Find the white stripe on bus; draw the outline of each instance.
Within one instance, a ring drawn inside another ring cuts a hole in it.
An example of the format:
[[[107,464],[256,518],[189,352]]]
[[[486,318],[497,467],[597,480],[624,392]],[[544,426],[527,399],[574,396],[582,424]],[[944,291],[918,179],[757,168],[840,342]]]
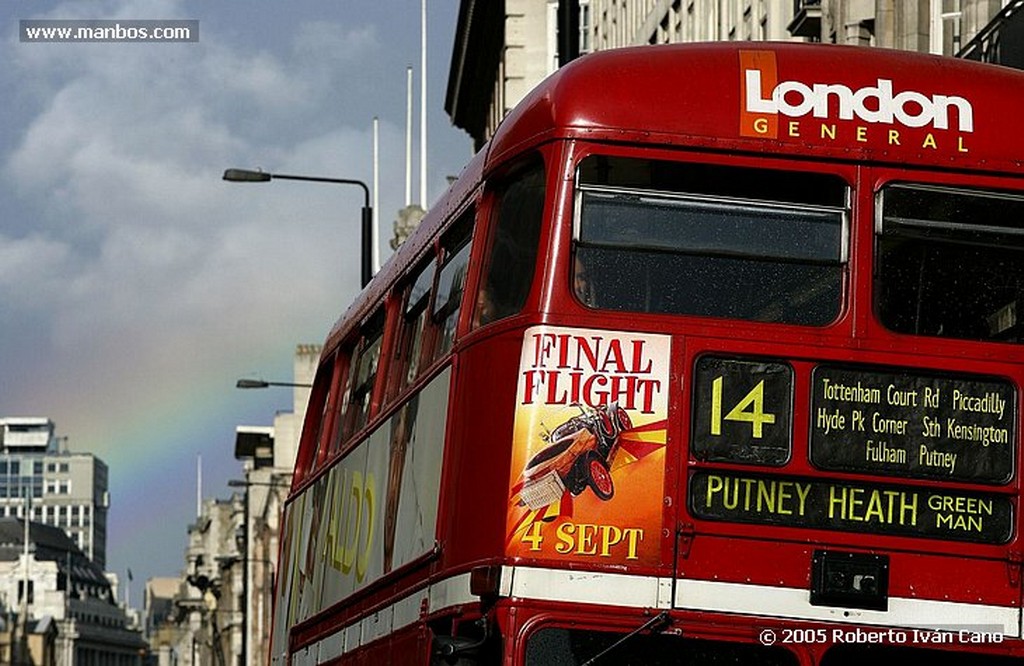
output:
[[[914,628],[946,628],[954,630],[984,627],[987,632],[1001,629],[1004,635],[1016,638],[1021,637],[1021,609],[1016,607],[897,597],[888,597],[888,611],[877,611],[837,607],[813,606],[809,603],[809,593],[806,589],[687,579],[677,579],[674,608],[735,614],[740,613],[767,617]]]
[[[1000,628],[1007,637],[1021,638],[1021,610],[1016,607],[894,597],[889,597],[889,611],[875,611],[837,607],[811,606],[807,589],[599,572],[531,567],[503,567],[499,588],[501,596],[524,600],[549,601],[642,608],[672,609],[740,614],[774,619],[778,618],[927,629],[985,627],[988,631]],[[479,599],[470,592],[470,574],[464,573],[436,582],[350,624],[295,654],[293,664],[314,664],[335,658],[419,621],[424,607],[431,614],[461,605],[476,603]]]

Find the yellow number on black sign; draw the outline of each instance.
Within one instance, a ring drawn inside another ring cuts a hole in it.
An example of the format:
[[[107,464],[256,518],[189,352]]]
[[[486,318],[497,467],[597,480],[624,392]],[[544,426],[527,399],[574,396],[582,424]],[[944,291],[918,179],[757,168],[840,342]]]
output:
[[[756,439],[762,438],[764,424],[775,424],[775,415],[764,411],[764,380],[762,380],[724,416],[724,420],[740,422],[750,422],[752,429],[752,436]],[[722,421],[722,396],[723,376],[718,376],[712,383],[712,409],[710,428],[711,434],[717,436],[721,435]]]

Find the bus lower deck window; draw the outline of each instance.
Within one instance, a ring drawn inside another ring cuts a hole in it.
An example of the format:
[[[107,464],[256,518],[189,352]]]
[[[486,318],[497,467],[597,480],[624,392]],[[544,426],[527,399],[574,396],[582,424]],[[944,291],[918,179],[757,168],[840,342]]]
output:
[[[1018,304],[1024,293],[1024,194],[962,189],[929,185],[892,184],[882,189],[877,198],[881,221],[876,241],[875,310],[882,325],[898,333],[962,339],[1019,342],[1024,338]]]

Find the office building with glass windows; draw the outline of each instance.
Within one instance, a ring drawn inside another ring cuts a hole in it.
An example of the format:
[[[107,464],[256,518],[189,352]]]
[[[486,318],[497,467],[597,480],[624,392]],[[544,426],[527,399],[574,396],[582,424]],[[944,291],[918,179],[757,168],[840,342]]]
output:
[[[62,529],[95,564],[105,570],[107,517],[109,502],[107,465],[93,454],[66,451],[66,439],[55,437],[53,421],[40,417],[0,417],[0,517],[24,518],[26,507],[30,507],[30,520]]]

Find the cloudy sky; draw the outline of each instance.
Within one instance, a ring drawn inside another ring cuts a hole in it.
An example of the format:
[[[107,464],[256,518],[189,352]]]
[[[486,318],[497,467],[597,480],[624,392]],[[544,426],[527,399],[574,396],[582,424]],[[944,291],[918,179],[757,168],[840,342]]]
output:
[[[195,518],[196,457],[203,457],[204,496],[228,497],[227,479],[240,476],[232,451],[236,424],[271,424],[274,412],[290,405],[289,391],[238,391],[232,387],[239,376],[289,380],[295,344],[322,341],[329,327],[358,290],[358,218],[363,194],[355,187],[279,182],[260,185],[226,184],[220,178],[225,167],[260,167],[268,171],[372,180],[372,117],[380,117],[382,258],[396,212],[404,204],[405,66],[419,67],[420,0],[0,0],[0,337],[0,416],[49,416],[74,451],[93,452],[108,463],[111,480],[108,569],[134,575],[133,603],[141,601],[142,580],[155,575],[176,575],[183,567],[187,525]],[[434,200],[471,155],[469,139],[451,126],[442,106],[459,0],[428,0],[428,200]],[[20,19],[198,19],[199,43],[21,43],[17,35]]]

